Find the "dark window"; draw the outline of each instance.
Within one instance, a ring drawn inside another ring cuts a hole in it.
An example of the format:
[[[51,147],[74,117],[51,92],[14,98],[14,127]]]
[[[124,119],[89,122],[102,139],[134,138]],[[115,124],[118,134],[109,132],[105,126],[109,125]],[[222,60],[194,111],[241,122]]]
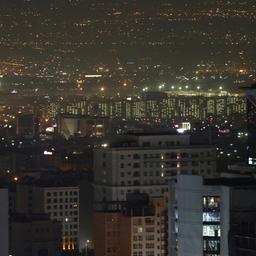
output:
[[[140,164],[138,163],[134,163],[133,166],[133,168],[140,168]]]

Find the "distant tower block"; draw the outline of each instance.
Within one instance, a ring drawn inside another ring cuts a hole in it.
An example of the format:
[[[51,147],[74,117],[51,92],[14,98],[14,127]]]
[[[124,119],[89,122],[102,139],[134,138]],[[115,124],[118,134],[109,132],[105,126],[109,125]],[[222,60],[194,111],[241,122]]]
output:
[[[19,136],[29,136],[33,137],[35,133],[35,118],[33,114],[19,114],[16,119],[16,134]]]
[[[254,84],[248,87],[242,87],[241,89],[245,92],[247,100],[247,123],[248,143],[247,148],[248,160],[248,164],[252,166],[256,166],[256,84]]]

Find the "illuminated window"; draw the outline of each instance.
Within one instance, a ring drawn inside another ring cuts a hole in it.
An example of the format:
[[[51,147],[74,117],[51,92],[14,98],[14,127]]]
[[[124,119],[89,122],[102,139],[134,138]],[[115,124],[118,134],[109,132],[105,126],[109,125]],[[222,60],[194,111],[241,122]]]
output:
[[[204,225],[203,228],[203,236],[206,237],[220,237],[221,235],[221,230],[220,225]]]
[[[220,212],[203,212],[203,222],[220,222]]]
[[[219,196],[203,196],[203,215],[202,213],[203,229],[202,231],[203,235],[203,247],[204,255],[218,256],[220,252],[220,239],[221,235],[220,218],[220,201],[221,201]]]
[[[251,165],[256,165],[256,158],[249,158],[248,160],[248,164]]]
[[[219,210],[220,206],[220,197],[214,196],[204,196],[203,199],[203,205],[204,211],[214,211]]]

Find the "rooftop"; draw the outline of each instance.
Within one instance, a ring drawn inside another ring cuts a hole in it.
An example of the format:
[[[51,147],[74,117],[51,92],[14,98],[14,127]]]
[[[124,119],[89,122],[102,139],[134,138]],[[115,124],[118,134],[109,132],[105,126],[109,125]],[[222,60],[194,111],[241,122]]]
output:
[[[11,218],[12,221],[17,222],[29,223],[35,221],[53,221],[49,218],[51,217],[47,214],[26,214],[19,213],[12,215]],[[56,222],[55,220],[54,222]]]
[[[20,183],[20,184],[25,185],[29,185],[41,187],[78,187],[78,186],[77,182],[73,179],[69,177],[61,177],[43,178],[39,179],[32,177],[30,177],[26,176],[28,177],[23,177]]]
[[[244,187],[244,186],[248,187],[248,186],[252,187],[256,187],[256,181],[255,179],[246,177],[247,178],[236,177],[238,178],[223,178],[209,179],[205,179],[204,181],[204,185],[210,185],[215,186],[219,185],[220,186],[237,187]]]

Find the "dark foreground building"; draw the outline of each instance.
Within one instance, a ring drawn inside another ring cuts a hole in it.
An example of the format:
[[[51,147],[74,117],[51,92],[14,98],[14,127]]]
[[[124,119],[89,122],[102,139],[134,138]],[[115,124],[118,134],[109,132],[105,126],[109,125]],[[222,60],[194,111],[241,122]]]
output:
[[[19,214],[12,217],[11,222],[11,251],[12,255],[23,256],[53,256],[60,255],[61,247],[61,223],[50,219],[48,215],[39,214],[27,215],[23,214]]]
[[[230,178],[208,179],[203,180],[202,176],[183,175],[179,175],[176,182],[170,182],[169,218],[169,255],[175,256],[249,256],[256,255],[256,230],[255,228],[256,222],[255,218],[256,214],[256,180],[248,178]]]

